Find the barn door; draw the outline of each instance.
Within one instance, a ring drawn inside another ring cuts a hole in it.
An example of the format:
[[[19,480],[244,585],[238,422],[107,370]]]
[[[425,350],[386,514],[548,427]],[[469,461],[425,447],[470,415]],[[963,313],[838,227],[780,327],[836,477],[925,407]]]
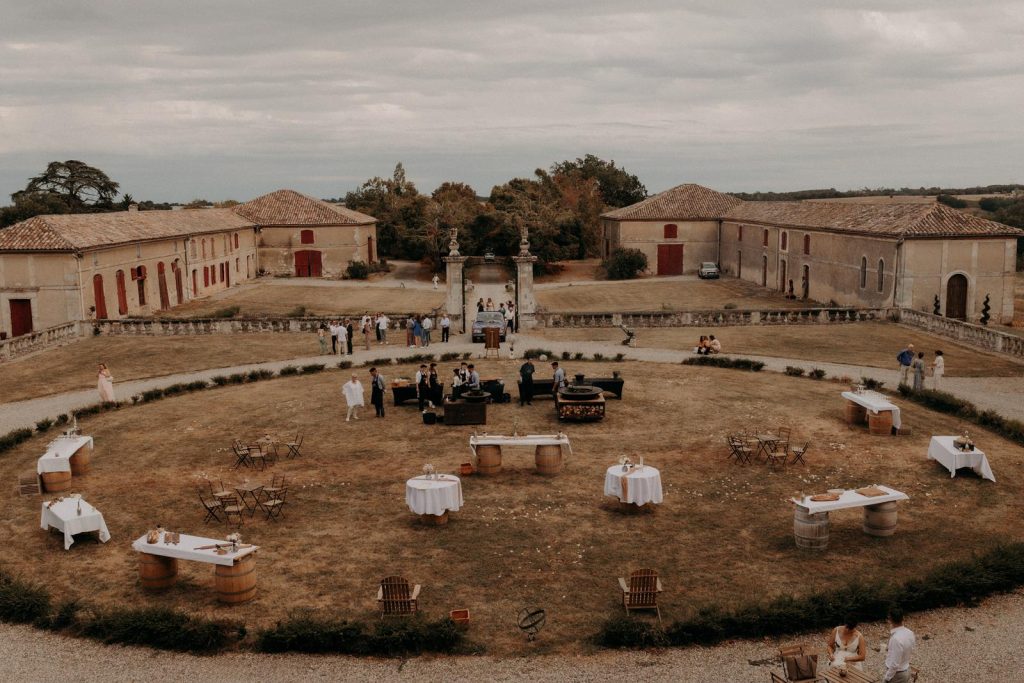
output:
[[[183,286],[182,273],[180,267],[176,264],[172,264],[172,269],[174,273],[175,277],[176,304],[180,305],[183,301]]]
[[[163,262],[158,262],[158,285],[160,301],[160,306],[161,310],[166,309],[170,307],[169,294],[165,270],[165,266]]]
[[[374,260],[374,238],[371,236],[367,236],[367,263],[372,263]]]
[[[683,271],[683,244],[659,244],[658,250],[657,275],[681,275]]]
[[[309,251],[301,250],[303,251],[296,251],[294,255],[295,263],[295,275],[298,277],[307,277],[309,274]]]
[[[946,317],[963,320],[966,320],[967,314],[967,306],[968,284],[967,278],[961,274],[955,274],[947,281],[946,304]]]
[[[27,299],[10,299],[9,302],[11,318],[11,324],[12,336],[16,337],[33,332],[31,300]]]
[[[96,274],[93,279],[95,310],[96,319],[102,320],[108,318],[106,306],[102,275]]]

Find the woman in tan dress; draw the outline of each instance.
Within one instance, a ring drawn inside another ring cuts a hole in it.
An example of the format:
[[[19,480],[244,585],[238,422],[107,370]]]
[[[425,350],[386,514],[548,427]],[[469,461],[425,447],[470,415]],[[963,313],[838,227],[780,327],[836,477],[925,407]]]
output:
[[[113,387],[113,378],[107,366],[103,363],[99,363],[98,368],[98,382],[97,387],[101,403],[116,402]]]

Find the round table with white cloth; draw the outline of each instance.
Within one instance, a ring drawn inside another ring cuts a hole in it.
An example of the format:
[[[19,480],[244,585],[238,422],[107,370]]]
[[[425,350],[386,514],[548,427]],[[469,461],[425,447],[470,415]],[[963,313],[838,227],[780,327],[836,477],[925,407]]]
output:
[[[648,503],[659,504],[663,501],[661,478],[659,470],[651,466],[633,467],[628,471],[624,472],[621,465],[613,465],[607,469],[604,488],[605,495],[617,497],[621,502],[641,506]],[[623,478],[627,479],[625,485],[625,496],[623,490]]]
[[[447,474],[439,474],[436,479],[428,478],[424,475],[408,479],[406,487],[406,501],[412,512],[419,515],[443,515],[448,511],[458,511],[463,503],[463,498],[460,478],[453,475]]]

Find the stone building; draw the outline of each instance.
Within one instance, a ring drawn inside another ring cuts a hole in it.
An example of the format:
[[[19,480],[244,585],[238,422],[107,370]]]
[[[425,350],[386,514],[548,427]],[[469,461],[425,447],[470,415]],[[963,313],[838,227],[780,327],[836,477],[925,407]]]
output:
[[[292,274],[299,277],[341,276],[352,261],[375,262],[376,219],[365,214],[313,198],[291,190],[278,190],[235,207],[235,211],[259,227],[258,243],[261,269],[269,274]]]
[[[1013,294],[1017,237],[1024,232],[935,203],[771,202],[744,202],[698,186],[683,185],[632,206],[604,214],[605,250],[642,245],[657,274],[663,274],[663,248],[683,250],[682,272],[695,273],[700,261],[717,261],[723,273],[800,298],[849,306],[910,308],[970,321],[979,321],[987,299],[991,321],[1008,322],[1013,318]],[[678,272],[678,258],[668,272]],[[709,217],[718,208],[718,218]]]

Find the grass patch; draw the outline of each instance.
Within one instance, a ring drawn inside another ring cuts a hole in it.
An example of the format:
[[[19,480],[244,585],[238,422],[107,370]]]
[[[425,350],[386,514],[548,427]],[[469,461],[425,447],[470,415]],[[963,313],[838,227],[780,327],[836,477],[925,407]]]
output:
[[[0,572],[0,621],[15,623],[32,623],[44,620],[48,615],[50,608],[50,597],[45,587],[5,572]]]
[[[742,358],[734,358],[703,355],[693,357],[682,360],[682,365],[708,366],[744,370],[756,372],[762,370],[764,366],[763,362]]]
[[[906,384],[900,384],[898,390],[901,396],[932,410],[956,416],[990,430],[1011,441],[1024,446],[1024,422],[1007,418],[992,410],[979,411],[974,404],[947,392],[927,389],[916,391]]]

